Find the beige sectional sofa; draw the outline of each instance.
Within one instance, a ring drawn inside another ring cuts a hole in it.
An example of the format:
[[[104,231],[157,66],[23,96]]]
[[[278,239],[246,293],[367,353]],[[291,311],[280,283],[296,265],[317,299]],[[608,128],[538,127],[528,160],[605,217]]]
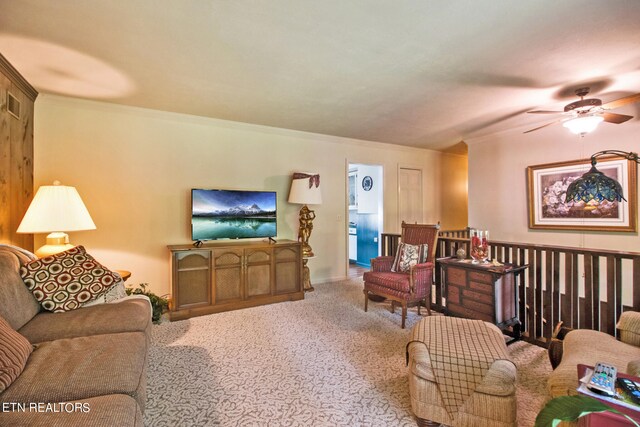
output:
[[[562,361],[555,370],[551,373],[547,383],[548,390],[551,397],[555,397],[578,394],[576,390],[578,383],[577,364],[593,366],[600,361],[615,366],[619,372],[636,376],[640,375],[640,312],[627,311],[622,314],[617,325],[620,340],[603,332],[584,329],[573,330],[567,334],[563,342]]]
[[[0,316],[34,346],[22,372],[0,395],[0,425],[23,426],[41,425],[46,426],[141,426],[146,397],[146,366],[151,327],[151,306],[146,298],[126,298],[117,302],[86,307],[62,313],[44,312],[22,280],[19,271],[20,266],[29,261],[28,255],[17,249],[9,246],[0,246]]]

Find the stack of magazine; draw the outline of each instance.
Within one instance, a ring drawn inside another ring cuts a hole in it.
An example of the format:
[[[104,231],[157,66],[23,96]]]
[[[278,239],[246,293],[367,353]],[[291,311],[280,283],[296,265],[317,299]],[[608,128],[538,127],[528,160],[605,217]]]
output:
[[[619,384],[616,384],[616,393],[613,397],[602,393],[597,393],[589,389],[587,385],[593,373],[593,369],[587,368],[584,375],[580,380],[580,386],[576,389],[579,393],[596,398],[600,400],[628,408],[636,411],[640,411],[640,404],[635,403],[627,391],[621,388]],[[640,383],[634,381],[637,387],[640,387]]]

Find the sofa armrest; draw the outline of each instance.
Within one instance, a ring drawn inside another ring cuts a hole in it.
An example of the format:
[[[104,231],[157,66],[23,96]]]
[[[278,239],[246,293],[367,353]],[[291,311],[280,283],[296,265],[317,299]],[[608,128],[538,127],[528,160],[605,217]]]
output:
[[[620,332],[619,337],[622,342],[638,347],[640,347],[640,312],[628,311],[622,313],[618,323],[616,326]]]
[[[629,375],[636,376],[636,377],[640,376],[640,359],[636,359],[629,362],[627,366],[627,371],[625,372]]]
[[[393,264],[395,257],[391,256],[380,256],[370,260],[371,266],[371,272],[387,272],[391,271],[391,268]]]

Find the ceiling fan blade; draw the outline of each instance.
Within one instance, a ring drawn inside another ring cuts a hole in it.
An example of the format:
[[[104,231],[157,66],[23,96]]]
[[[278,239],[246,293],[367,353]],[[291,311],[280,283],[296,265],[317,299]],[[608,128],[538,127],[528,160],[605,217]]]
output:
[[[602,105],[602,109],[615,109],[631,103],[640,102],[640,93],[631,95],[615,100]]]
[[[606,122],[617,124],[623,123],[633,118],[633,116],[619,114],[615,113],[603,112],[602,115],[604,119],[605,123]]]
[[[541,110],[535,110],[533,111],[529,111],[526,113],[537,114],[562,114],[563,112],[564,111],[559,111]]]
[[[529,133],[543,128],[554,124],[559,122],[563,120],[557,120],[552,122],[551,122],[535,128],[529,130],[522,133]]]

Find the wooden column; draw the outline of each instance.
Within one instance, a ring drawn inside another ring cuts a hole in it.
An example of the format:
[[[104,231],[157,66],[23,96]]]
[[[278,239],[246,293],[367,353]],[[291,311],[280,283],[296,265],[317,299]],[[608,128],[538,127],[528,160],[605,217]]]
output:
[[[33,236],[29,234],[17,234],[16,231],[33,197],[33,115],[34,103],[38,93],[0,53],[0,243],[12,244],[33,251]]]

